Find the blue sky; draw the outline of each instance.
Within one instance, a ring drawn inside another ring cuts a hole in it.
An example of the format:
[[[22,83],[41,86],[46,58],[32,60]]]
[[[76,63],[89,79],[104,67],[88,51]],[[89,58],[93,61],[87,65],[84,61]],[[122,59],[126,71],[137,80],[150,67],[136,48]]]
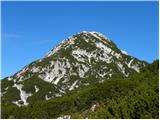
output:
[[[2,72],[1,74],[2,78],[11,75],[15,73],[26,65],[30,63],[35,60],[40,58],[47,54],[53,47],[62,41],[62,40],[71,35],[83,31],[95,31],[100,32],[104,34],[115,42],[119,48],[125,50],[129,54],[142,60],[144,60],[150,63],[154,60],[159,58],[158,53],[158,2],[35,2],[2,2],[2,19],[1,17],[2,27]]]

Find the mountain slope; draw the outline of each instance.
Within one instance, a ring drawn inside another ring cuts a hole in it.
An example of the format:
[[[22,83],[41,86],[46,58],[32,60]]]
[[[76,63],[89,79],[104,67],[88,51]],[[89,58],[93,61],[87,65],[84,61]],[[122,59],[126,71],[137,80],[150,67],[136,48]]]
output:
[[[132,74],[139,72],[141,68],[143,68],[147,63],[139,60],[133,57],[126,54],[126,52],[122,51],[109,39],[100,33],[96,32],[84,32],[79,33],[68,38],[63,41],[57,46],[54,48],[43,58],[33,62],[25,67],[14,75],[6,78],[2,82],[2,100],[6,101],[6,104],[15,104],[20,107],[26,105],[35,101],[46,100],[57,97],[60,97],[68,93],[73,90],[79,90],[88,86],[95,84],[100,83],[108,79],[117,77],[120,78],[125,78]]]
[[[79,91],[80,92],[73,91],[69,94],[64,95],[63,97],[55,98],[51,99],[47,101],[41,101],[29,104],[28,106],[24,106],[20,107],[20,108],[13,104],[9,106],[5,106],[2,100],[2,118],[42,118],[40,119],[47,118],[95,118],[99,118],[107,119],[105,118],[115,119],[119,118],[124,119],[122,118],[129,119],[158,119],[159,117],[159,78],[159,62],[158,60],[153,63],[154,64],[148,65],[144,68],[138,73],[128,77],[129,78],[113,78],[106,80],[102,83],[97,83],[96,85],[92,85]]]

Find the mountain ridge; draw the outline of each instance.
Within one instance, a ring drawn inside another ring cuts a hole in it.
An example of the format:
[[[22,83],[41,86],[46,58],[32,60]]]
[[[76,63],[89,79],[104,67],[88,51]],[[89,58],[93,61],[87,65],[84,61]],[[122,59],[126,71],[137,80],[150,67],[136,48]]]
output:
[[[70,91],[77,89],[81,89],[87,86],[94,84],[98,82],[102,82],[107,79],[114,77],[118,77],[123,78],[127,77],[131,74],[137,73],[142,68],[148,63],[138,60],[138,59],[128,55],[117,47],[110,39],[106,37],[102,34],[98,32],[88,32],[84,31],[69,37],[65,39],[48,53],[46,56],[41,59],[37,60],[26,66],[21,70],[16,73],[12,76],[5,78],[6,81],[11,85],[3,87],[3,82],[2,85],[2,99],[6,99],[9,102],[15,104],[20,107],[20,106],[27,105],[34,100],[48,100],[55,97],[60,97],[66,94]],[[11,97],[7,89],[16,91],[16,97]],[[40,83],[49,86],[49,89],[44,86],[40,85]],[[40,90],[44,88],[44,91]]]

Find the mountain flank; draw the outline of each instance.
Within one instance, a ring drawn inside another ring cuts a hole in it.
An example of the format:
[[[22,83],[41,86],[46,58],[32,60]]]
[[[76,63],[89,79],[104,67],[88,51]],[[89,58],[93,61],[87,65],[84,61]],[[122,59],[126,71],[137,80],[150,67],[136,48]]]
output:
[[[115,98],[116,95],[119,99],[119,100],[124,99],[125,95],[128,95],[128,92],[140,88],[135,87],[140,80],[140,76],[147,75],[141,71],[145,69],[147,73],[147,68],[146,68],[149,64],[134,57],[129,55],[124,51],[118,48],[114,42],[110,39],[104,35],[98,32],[89,32],[83,31],[67,38],[63,40],[60,44],[55,47],[46,55],[42,58],[33,62],[25,67],[21,70],[11,76],[7,77],[1,81],[1,98],[3,105],[2,118],[45,118],[45,114],[46,114],[46,118],[73,118],[80,117],[81,114],[83,118],[87,117],[92,118],[99,118],[95,116],[95,110],[105,109],[107,103],[104,102],[104,100],[109,100],[113,104],[111,100],[112,97],[111,92]],[[35,117],[31,115],[26,116],[26,110],[34,109],[35,105],[42,107],[42,111],[46,110],[48,112],[43,114],[40,110],[39,113],[35,113]],[[56,113],[50,115],[49,108],[47,107],[52,106],[53,110],[55,109],[54,106],[61,108],[61,103],[64,99],[64,104],[71,104],[72,108],[64,107],[62,111],[53,111]],[[116,116],[110,111],[111,116],[105,114],[104,118],[116,118]],[[8,111],[13,109],[18,110],[21,114],[11,112],[11,115]],[[87,106],[81,99],[81,95],[84,96],[84,101],[89,102]],[[72,100],[72,96],[74,99],[74,104],[69,102]],[[117,116],[117,118],[122,118],[122,116]],[[141,81],[145,82],[144,77]],[[21,113],[24,109],[24,115]],[[137,77],[138,80],[133,80]],[[132,92],[129,94],[132,96]],[[72,111],[73,108],[76,111]],[[71,112],[74,113],[71,116]],[[134,116],[129,116],[132,118]],[[94,92],[95,90],[97,94]],[[89,101],[85,100],[89,99]],[[61,101],[60,103],[57,101]],[[47,108],[43,108],[45,106]],[[67,116],[69,112],[69,116]]]

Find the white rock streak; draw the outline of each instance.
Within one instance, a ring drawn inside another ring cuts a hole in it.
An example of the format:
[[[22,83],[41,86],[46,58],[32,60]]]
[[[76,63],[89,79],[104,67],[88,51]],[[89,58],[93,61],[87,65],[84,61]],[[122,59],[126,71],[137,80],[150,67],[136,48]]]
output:
[[[100,40],[103,39],[99,37],[96,33],[97,32],[90,32],[91,35]]]
[[[128,67],[131,68],[131,63],[132,63],[134,59],[133,59],[128,63]]]
[[[116,58],[119,59],[121,57],[122,57],[120,53],[115,53]]]
[[[55,96],[57,97],[61,97],[63,95],[56,93]]]
[[[91,111],[94,112],[96,107],[96,104],[95,104],[91,107]]]
[[[95,31],[91,32],[87,32],[91,34],[92,34],[92,35],[100,40],[102,40],[102,38],[107,40],[110,41],[106,36],[98,32],[93,32]]]
[[[77,49],[72,51],[72,56],[79,61],[84,62],[86,62],[84,61],[87,59],[83,58],[88,56],[89,58],[90,55],[91,54],[85,51],[87,50],[79,49],[80,48]],[[89,61],[90,61],[90,60],[89,59]]]
[[[84,83],[85,87],[86,86],[90,85],[90,83]]]
[[[133,66],[132,65],[132,69],[133,69],[138,72],[140,71],[138,65],[137,64]]]
[[[112,61],[112,56],[108,56],[107,54],[103,53],[102,55],[104,56],[99,56],[99,59],[107,63],[111,63]]]
[[[57,118],[58,119],[71,119],[71,115],[63,115]]]
[[[23,106],[22,105],[18,103],[20,102],[17,101],[13,101],[11,102],[15,104],[19,107]]]
[[[126,75],[125,71],[125,67],[123,67],[123,66],[119,61],[117,64],[120,71],[121,72],[122,72],[124,76],[125,74],[126,78],[128,75]]]
[[[105,46],[103,43],[99,42],[95,44],[97,45],[96,46],[102,50],[103,50],[107,53],[109,54],[112,50],[111,49],[111,48]]]
[[[52,99],[50,98],[49,98],[46,94],[45,97],[46,100]]]
[[[126,55],[128,55],[128,53],[126,51],[122,50],[121,51],[122,53]]]
[[[35,86],[35,91],[36,93],[40,90],[39,89],[35,84],[34,88]]]
[[[39,72],[40,71],[38,67],[32,66],[34,67],[30,70],[34,73]]]
[[[3,95],[7,93],[7,91],[3,92],[0,92],[0,96],[2,97]]]
[[[138,65],[138,64],[131,65],[134,59],[133,59],[128,63],[128,67],[133,69],[137,72],[139,72],[139,68],[140,69]]]
[[[70,91],[73,90],[78,81],[75,81],[71,86],[69,89]]]
[[[80,65],[78,69],[79,75],[82,79],[83,78],[84,78],[85,73],[90,69],[83,64],[81,65],[82,67],[81,69]]]
[[[48,82],[51,82],[55,84],[56,86],[62,77],[63,78],[66,73],[66,68],[70,68],[70,64],[67,59],[66,62],[62,61],[58,61],[58,60],[56,61],[51,61],[51,63],[49,67],[43,69],[42,71],[44,71],[44,74],[38,76],[40,77],[40,78]]]
[[[9,86],[8,86],[4,89],[7,90],[8,90]]]
[[[22,100],[24,105],[28,105],[27,100],[28,97],[32,95],[31,93],[26,93],[26,92],[22,90],[23,85],[21,84],[14,84],[13,88],[14,87],[16,87],[20,92],[20,94],[21,102]]]
[[[10,77],[8,77],[8,80],[11,81],[13,79]]]

